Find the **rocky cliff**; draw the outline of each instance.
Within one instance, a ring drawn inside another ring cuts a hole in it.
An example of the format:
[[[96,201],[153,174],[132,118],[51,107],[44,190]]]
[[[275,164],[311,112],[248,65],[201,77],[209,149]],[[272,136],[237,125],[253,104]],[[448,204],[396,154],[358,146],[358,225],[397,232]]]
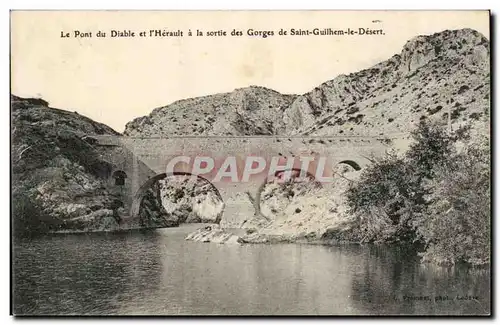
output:
[[[347,75],[341,75],[320,85],[304,95],[284,95],[272,90],[255,86],[234,90],[234,92],[183,100],[155,109],[150,115],[138,118],[127,124],[125,134],[133,136],[210,135],[291,135],[387,135],[405,132],[422,119],[438,120],[446,125],[449,115],[454,128],[467,123],[479,130],[488,125],[490,90],[489,42],[482,34],[470,29],[448,30],[428,36],[419,36],[407,42],[400,53],[370,68]]]
[[[127,124],[124,134],[131,136],[160,136],[183,135],[271,135],[285,132],[286,127],[283,121],[283,113],[291,104],[297,96],[291,95],[283,95],[275,91],[262,87],[252,86],[247,88],[237,89],[232,92],[182,100],[175,102],[168,106],[155,109],[149,116],[137,118]]]
[[[318,115],[313,123],[301,123],[300,119],[292,118],[288,131],[311,135],[366,135],[383,135],[406,132],[423,119],[437,120],[446,125],[449,113],[454,129],[465,124],[483,128],[483,124],[488,124],[490,89],[489,43],[486,38],[477,32],[469,29],[446,31],[429,36],[419,36],[407,42],[401,53],[368,69],[345,76],[340,76],[323,84],[311,92],[299,97],[288,111],[288,117],[300,116],[303,111]]]
[[[98,149],[85,140],[85,134],[105,134],[120,135],[107,126],[75,113],[47,107],[48,103],[40,99],[27,99],[11,96],[12,110],[12,214],[15,233],[20,236],[48,232],[71,231],[106,231],[126,228],[121,219],[126,214],[119,196],[105,185],[114,166],[102,159]],[[145,227],[166,226],[172,224],[167,218],[143,211],[146,215],[141,218],[141,226]]]

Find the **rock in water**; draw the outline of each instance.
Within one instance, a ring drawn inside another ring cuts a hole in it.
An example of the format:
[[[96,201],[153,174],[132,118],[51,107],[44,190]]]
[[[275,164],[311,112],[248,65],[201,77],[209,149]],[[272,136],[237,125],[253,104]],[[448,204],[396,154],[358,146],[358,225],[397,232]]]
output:
[[[223,244],[240,244],[243,242],[240,237],[233,234],[223,229],[218,225],[214,224],[199,229],[191,233],[186,236],[185,240],[188,240],[200,242],[209,242]]]

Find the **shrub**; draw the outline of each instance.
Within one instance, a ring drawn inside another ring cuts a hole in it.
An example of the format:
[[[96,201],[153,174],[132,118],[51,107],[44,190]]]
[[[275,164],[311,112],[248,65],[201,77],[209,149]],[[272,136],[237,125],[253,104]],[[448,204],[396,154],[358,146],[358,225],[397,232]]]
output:
[[[414,237],[412,226],[407,222],[412,219],[412,214],[419,210],[418,202],[420,202],[423,195],[419,180],[410,169],[412,167],[406,163],[404,157],[399,157],[393,153],[382,160],[374,164],[362,173],[359,181],[347,191],[347,199],[350,209],[358,218],[360,226],[360,237],[365,241],[381,242],[408,240]]]
[[[428,207],[427,214],[415,220],[416,229],[428,245],[428,249],[423,255],[424,259],[442,264],[453,264],[463,262],[479,265],[489,263],[490,257],[490,166],[489,147],[483,143],[470,146],[463,152],[454,156],[436,169],[436,176],[425,185],[429,188]]]
[[[424,197],[428,193],[428,189],[423,186],[423,180],[433,177],[433,167],[451,153],[452,147],[452,139],[439,127],[422,121],[419,126],[412,134],[414,141],[404,156],[398,157],[394,152],[377,162],[363,172],[358,183],[347,191],[347,198],[350,209],[360,219],[360,229],[363,238],[368,241],[400,241],[411,242],[417,239],[412,220],[417,216],[425,213],[426,206]],[[380,231],[383,227],[384,231]]]
[[[425,245],[424,261],[451,264],[462,262],[474,264],[489,264],[490,235],[490,169],[489,146],[487,141],[467,146],[465,150],[457,153],[455,142],[469,140],[468,130],[462,128],[449,136],[441,126],[422,121],[417,129],[412,133],[414,141],[405,155],[401,156],[391,153],[365,170],[358,181],[347,192],[347,200],[350,209],[358,218],[360,238],[368,242],[385,242],[420,243]]]

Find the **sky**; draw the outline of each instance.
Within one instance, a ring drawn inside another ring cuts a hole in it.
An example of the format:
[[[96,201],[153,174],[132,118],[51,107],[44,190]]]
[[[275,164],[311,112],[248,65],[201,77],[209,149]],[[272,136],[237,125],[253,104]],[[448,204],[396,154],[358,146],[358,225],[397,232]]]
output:
[[[264,86],[285,93],[302,94],[337,76],[362,70],[399,53],[406,42],[417,35],[428,35],[448,29],[473,28],[489,38],[489,12],[484,11],[236,11],[15,11],[11,15],[11,93],[23,97],[36,97],[46,99],[52,107],[75,111],[122,132],[126,123],[137,117],[147,115],[154,109],[181,99],[231,91],[235,89],[252,85]],[[293,29],[330,28],[334,30],[383,29],[383,35],[319,36],[277,35],[280,29],[289,31]],[[149,37],[150,29],[165,32],[183,31],[183,37]],[[135,37],[110,37],[111,30],[135,32]],[[264,37],[247,35],[249,29],[256,31],[274,31],[274,36]],[[208,30],[216,34],[226,30],[227,36],[207,36]],[[91,32],[93,37],[74,37],[77,30],[81,35]],[[241,31],[244,36],[230,36],[233,29]],[[107,37],[97,37],[97,31],[105,32]],[[202,31],[205,36],[196,36],[196,30]],[[145,32],[146,37],[139,36],[139,32]],[[194,36],[186,35],[190,29]]]

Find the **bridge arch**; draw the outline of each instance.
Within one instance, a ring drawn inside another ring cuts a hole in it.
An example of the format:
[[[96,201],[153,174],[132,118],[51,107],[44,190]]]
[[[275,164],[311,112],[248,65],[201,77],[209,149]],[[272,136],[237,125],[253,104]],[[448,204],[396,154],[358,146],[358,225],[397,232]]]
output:
[[[274,177],[278,177],[286,172],[291,171],[292,175],[291,180],[298,177],[301,173],[305,172],[305,178],[309,181],[313,182],[313,183],[316,188],[320,188],[322,187],[321,183],[317,181],[315,177],[310,173],[299,168],[291,168],[293,169],[281,170],[276,172]],[[261,197],[262,193],[267,185],[268,185],[270,181],[269,177],[267,177],[257,190],[254,201],[254,206],[256,215],[262,216],[267,219],[269,219],[267,216],[263,215],[261,207],[262,202]]]
[[[208,184],[214,191],[217,197],[220,201],[224,203],[224,201],[217,187],[204,177],[187,172],[183,172],[177,171],[178,172],[167,173],[163,173],[153,176],[143,183],[133,196],[132,203],[130,211],[130,216],[134,217],[139,215],[141,204],[144,196],[149,188],[154,184],[160,180],[164,179],[171,176],[192,176],[206,184]],[[223,209],[218,217],[219,221],[222,215]]]

